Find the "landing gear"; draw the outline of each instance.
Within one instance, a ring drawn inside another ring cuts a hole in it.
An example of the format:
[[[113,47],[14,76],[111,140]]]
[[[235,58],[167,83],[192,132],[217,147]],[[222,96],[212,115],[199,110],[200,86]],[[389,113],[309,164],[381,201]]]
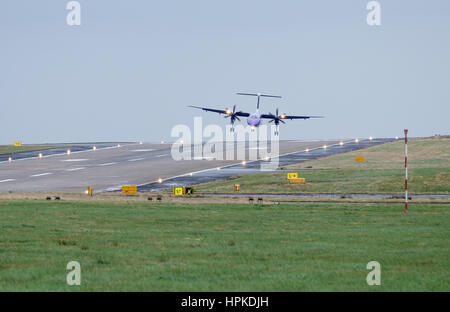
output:
[[[230,132],[235,132],[235,130],[234,126],[230,128]]]

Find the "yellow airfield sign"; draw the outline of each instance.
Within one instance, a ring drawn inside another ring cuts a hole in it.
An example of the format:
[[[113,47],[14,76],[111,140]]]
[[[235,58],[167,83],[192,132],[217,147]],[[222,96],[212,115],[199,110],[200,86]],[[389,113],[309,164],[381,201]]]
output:
[[[293,179],[298,178],[298,173],[296,172],[290,172],[288,173],[287,174],[287,179]]]
[[[363,156],[355,156],[355,161],[358,162],[364,162],[365,161],[365,157]]]
[[[14,144],[15,147],[21,147],[22,146],[22,142],[20,141],[15,141]]]
[[[306,183],[306,179],[304,178],[291,178],[293,179],[289,179],[289,183],[292,184],[304,184]]]
[[[137,194],[137,186],[123,186],[122,189],[122,193],[125,194]]]
[[[181,196],[184,195],[185,191],[186,190],[182,187],[174,187],[173,190],[173,194],[177,196]]]
[[[194,191],[195,190],[191,187],[174,187],[173,189],[173,193],[175,196],[192,195]]]

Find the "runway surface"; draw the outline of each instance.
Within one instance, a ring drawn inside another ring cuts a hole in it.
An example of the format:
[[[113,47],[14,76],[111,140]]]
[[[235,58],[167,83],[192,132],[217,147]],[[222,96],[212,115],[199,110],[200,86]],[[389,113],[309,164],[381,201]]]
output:
[[[291,149],[295,146],[299,148],[295,151],[286,151],[289,149],[282,149],[280,144],[280,153],[278,159],[278,163],[280,167],[291,164],[297,163],[341,153],[343,153],[393,141],[394,139],[383,138],[385,139],[361,140],[358,143],[353,140],[347,141],[341,146],[340,141],[326,142],[303,142],[303,143],[288,141],[281,143],[288,145],[292,144]],[[142,185],[138,188],[140,192],[163,190],[171,189],[178,186],[186,186],[219,180],[223,180],[232,176],[253,173],[263,173],[267,171],[261,170],[261,165],[267,163],[267,160],[263,159],[258,161],[248,162],[244,165],[239,163],[219,168],[221,169],[214,168],[197,172],[191,176],[190,174],[178,176],[170,179],[165,179],[162,183],[156,182],[150,183],[146,185]],[[327,148],[323,148],[325,144]]]
[[[98,144],[92,143],[86,143],[84,144],[48,144],[50,145],[54,145],[58,147],[48,149],[23,152],[8,154],[0,154],[0,163],[7,162],[9,158],[16,160],[22,159],[37,158],[38,154],[41,153],[44,155],[58,155],[56,154],[64,155],[69,149],[73,154],[78,152],[91,150],[94,146],[99,149],[110,148],[117,146],[117,144],[128,144],[126,143],[102,143]]]
[[[260,172],[261,163],[267,160],[255,161],[249,160],[245,166],[241,165],[241,160],[209,160],[209,158],[177,161],[173,160],[171,152],[172,144],[142,144],[136,143],[94,150],[90,148],[67,154],[44,152],[42,158],[26,158],[10,162],[4,161],[0,163],[0,192],[42,192],[47,191],[76,192],[84,192],[88,186],[92,186],[95,192],[114,191],[118,190],[124,185],[139,185],[139,191],[152,191],[171,188],[180,185],[190,185],[220,179],[225,179],[231,175],[256,172]],[[390,141],[392,139],[376,139],[371,141],[365,140],[358,143],[350,141],[341,146],[338,141],[279,141],[279,165],[284,165],[357,149]],[[249,153],[255,148],[247,144],[244,148],[248,159]],[[157,183],[158,179],[162,179],[162,183]],[[327,145],[327,149],[323,149],[323,145]],[[308,148],[309,152],[304,151]],[[274,160],[273,156],[270,161]]]

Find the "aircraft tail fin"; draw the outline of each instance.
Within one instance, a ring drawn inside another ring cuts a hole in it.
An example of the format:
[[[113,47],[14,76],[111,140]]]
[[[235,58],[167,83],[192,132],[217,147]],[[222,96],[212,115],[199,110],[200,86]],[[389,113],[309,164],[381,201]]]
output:
[[[251,93],[246,93],[238,92],[237,95],[252,96],[258,97],[257,104],[257,110],[259,111],[260,102],[260,98],[262,97],[275,98],[282,98],[281,96],[273,95],[264,94],[258,93],[257,94]]]

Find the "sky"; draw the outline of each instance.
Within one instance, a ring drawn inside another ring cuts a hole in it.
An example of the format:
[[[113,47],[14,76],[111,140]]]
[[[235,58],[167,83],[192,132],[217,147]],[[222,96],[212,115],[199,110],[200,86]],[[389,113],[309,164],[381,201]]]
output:
[[[145,0],[123,1],[81,0],[81,26],[69,26],[66,22],[68,0],[5,0],[0,3],[0,144],[9,144],[18,140],[25,143],[117,141],[137,141],[154,142],[173,140],[170,129],[179,124],[193,125],[194,116],[204,116],[204,125],[217,124],[224,127],[228,121],[221,116],[188,108],[193,105],[223,109],[237,105],[238,109],[251,112],[255,111],[255,98],[237,97],[236,92],[258,92],[281,95],[282,99],[263,99],[261,106],[262,112],[275,112],[276,108],[288,114],[323,115],[325,119],[290,121],[280,129],[282,139],[333,139],[402,136],[404,128],[409,128],[411,136],[427,136],[450,133],[450,0],[381,0],[381,26],[369,26],[366,21],[368,0],[271,0],[167,0],[163,1]]]

